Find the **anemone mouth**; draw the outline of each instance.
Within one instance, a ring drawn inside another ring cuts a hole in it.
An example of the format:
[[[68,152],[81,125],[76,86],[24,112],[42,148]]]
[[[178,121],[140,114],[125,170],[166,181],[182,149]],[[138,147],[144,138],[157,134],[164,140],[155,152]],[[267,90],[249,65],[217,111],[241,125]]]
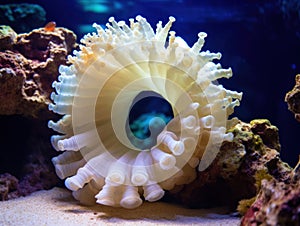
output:
[[[135,147],[141,150],[145,150],[150,149],[157,144],[157,137],[162,131],[168,123],[174,116],[171,104],[166,100],[159,94],[152,91],[142,91],[135,97],[131,105],[130,110],[126,124],[127,137]],[[136,139],[145,141],[143,142],[136,142]]]

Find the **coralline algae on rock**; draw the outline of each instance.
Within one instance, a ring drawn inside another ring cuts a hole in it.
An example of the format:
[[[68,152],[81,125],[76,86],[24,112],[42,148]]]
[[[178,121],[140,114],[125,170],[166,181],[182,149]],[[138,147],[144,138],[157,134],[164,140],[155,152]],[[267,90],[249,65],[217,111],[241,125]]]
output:
[[[242,226],[255,225],[267,225],[271,226],[282,225],[291,225],[295,226],[300,225],[300,215],[299,211],[300,207],[300,184],[299,180],[300,178],[299,169],[295,169],[287,172],[283,178],[277,178],[273,177],[268,179],[261,180],[261,187],[259,192],[253,203],[244,216],[241,223]]]
[[[260,178],[263,179],[258,187],[258,195],[252,199],[250,204],[242,219],[241,226],[256,225],[266,225],[270,226],[285,225],[291,225],[296,226],[300,225],[300,172],[299,168],[300,160],[293,170],[286,164],[282,162],[277,158],[265,166],[271,166],[275,170],[267,172],[270,172],[268,178]],[[296,83],[293,89],[286,94],[285,100],[288,104],[288,109],[295,114],[295,118],[300,122],[300,75],[296,75]]]
[[[58,73],[58,66],[62,64],[66,64],[66,57],[76,45],[76,36],[70,30],[63,28],[57,28],[52,32],[45,32],[43,28],[36,29],[29,33],[17,35],[12,45],[11,50],[0,51],[0,104],[0,115],[11,115],[16,114],[35,117],[41,117],[41,113],[50,115],[47,109],[49,101],[49,94],[52,92],[51,83],[55,80]],[[6,38],[4,36],[2,40]]]
[[[291,91],[286,94],[285,100],[288,104],[288,107],[290,111],[292,111],[295,115],[295,119],[300,122],[300,74],[295,77],[296,83],[294,87]]]
[[[0,56],[0,126],[1,145],[0,174],[8,172],[14,175],[18,180],[11,184],[12,179],[6,174],[1,175],[0,187],[2,199],[6,199],[29,194],[34,191],[42,189],[48,189],[57,184],[58,180],[55,174],[50,160],[54,153],[47,138],[52,134],[47,128],[47,120],[55,115],[47,110],[50,100],[49,95],[52,91],[51,84],[57,77],[59,65],[66,64],[66,57],[76,46],[76,37],[74,33],[67,29],[63,28],[56,28],[52,31],[46,30],[44,28],[36,29],[31,32],[17,35],[13,30],[6,26],[0,31],[0,43],[5,43],[5,45],[1,45]]]
[[[9,199],[17,197],[18,195],[16,194],[18,189],[18,179],[8,173],[3,173],[5,174],[0,174],[0,201],[4,201]]]
[[[4,25],[0,25],[0,51],[11,50],[13,47],[13,45],[17,36],[17,34],[10,26]]]

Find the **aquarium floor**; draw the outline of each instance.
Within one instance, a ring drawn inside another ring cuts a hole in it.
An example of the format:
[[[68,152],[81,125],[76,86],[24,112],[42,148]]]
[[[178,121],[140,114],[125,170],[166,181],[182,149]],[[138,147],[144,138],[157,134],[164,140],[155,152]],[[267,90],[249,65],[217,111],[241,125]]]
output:
[[[29,196],[8,201],[0,202],[0,226],[15,226],[56,225],[60,226],[67,225],[78,226],[89,225],[144,225],[209,225],[239,225],[239,218],[224,214],[223,210],[212,209],[208,210],[198,209],[187,209],[180,206],[160,202],[152,203],[145,203],[140,207],[133,210],[129,210],[98,205],[91,207],[81,206],[72,197],[70,192],[65,189],[59,188],[53,188],[52,190],[36,192]]]

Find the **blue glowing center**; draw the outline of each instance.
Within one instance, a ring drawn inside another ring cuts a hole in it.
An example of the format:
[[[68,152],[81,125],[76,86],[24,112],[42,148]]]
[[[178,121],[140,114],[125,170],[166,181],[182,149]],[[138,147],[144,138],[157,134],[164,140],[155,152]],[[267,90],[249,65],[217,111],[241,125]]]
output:
[[[157,137],[160,133],[174,116],[173,113],[172,108],[168,101],[158,94],[154,92],[146,91],[139,94],[135,99],[131,108],[129,115],[129,125],[130,131],[126,131],[129,139],[133,145],[141,149],[149,149],[156,144]]]

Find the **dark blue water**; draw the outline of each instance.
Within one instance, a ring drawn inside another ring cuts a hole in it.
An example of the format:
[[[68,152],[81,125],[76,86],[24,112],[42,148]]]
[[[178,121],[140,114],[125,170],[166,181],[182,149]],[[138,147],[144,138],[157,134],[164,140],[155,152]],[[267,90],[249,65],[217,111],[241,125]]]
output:
[[[295,75],[300,72],[300,19],[296,13],[300,4],[295,1],[272,0],[266,1],[245,0],[247,1],[220,0],[186,1],[182,0],[164,1],[153,0],[127,1],[71,0],[66,1],[58,0],[49,0],[47,1],[0,1],[4,3],[20,2],[37,3],[44,7],[47,13],[47,21],[56,21],[57,25],[72,29],[80,37],[91,28],[91,23],[105,24],[110,16],[114,16],[118,20],[126,20],[139,14],[145,17],[154,27],[159,20],[167,22],[170,14],[177,19],[172,29],[191,45],[196,41],[198,32],[203,31],[208,33],[204,49],[214,52],[220,51],[223,56],[220,62],[224,68],[232,67],[234,75],[231,79],[220,81],[225,87],[234,90],[244,92],[241,106],[236,108],[235,115],[246,122],[256,118],[266,118],[279,128],[280,140],[282,147],[282,158],[294,165],[300,152],[300,124],[296,122],[292,113],[288,112],[287,105],[284,101],[285,94],[294,86]],[[283,2],[288,2],[287,7],[283,9]]]

